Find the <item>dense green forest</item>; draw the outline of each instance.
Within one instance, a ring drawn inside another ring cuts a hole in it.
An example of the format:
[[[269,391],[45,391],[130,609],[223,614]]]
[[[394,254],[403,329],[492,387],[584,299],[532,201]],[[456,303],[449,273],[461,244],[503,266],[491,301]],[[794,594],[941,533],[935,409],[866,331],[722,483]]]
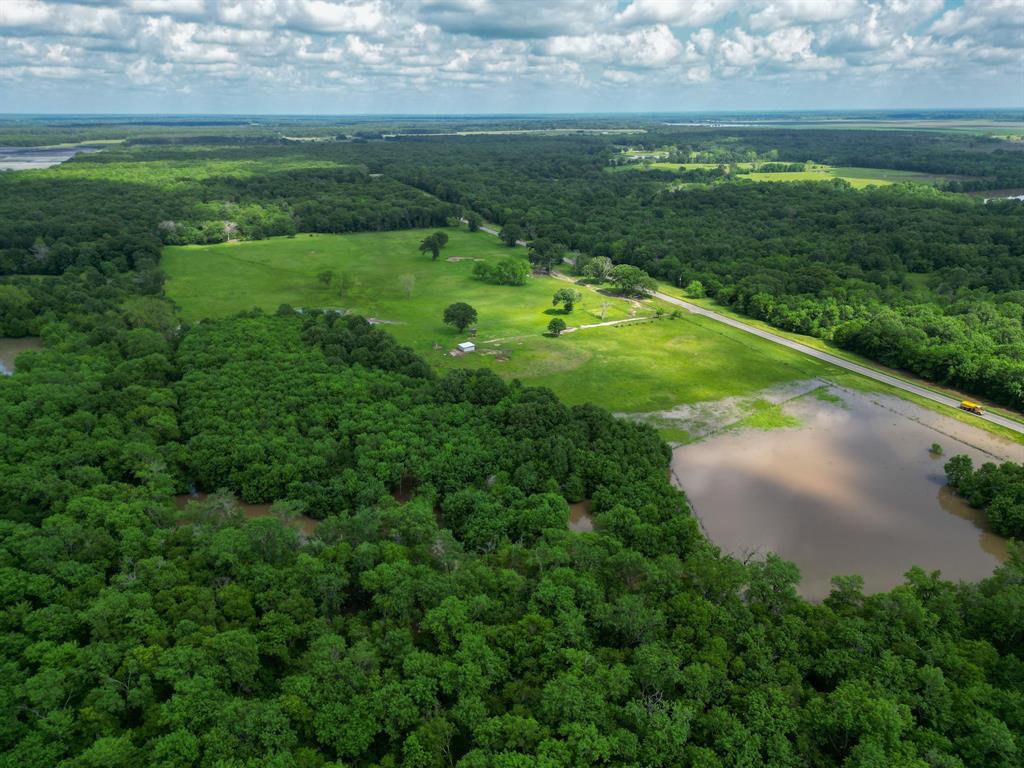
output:
[[[606,173],[608,138],[424,140],[315,146],[137,147],[76,160],[52,171],[0,175],[0,334],[41,334],[46,348],[21,355],[16,375],[0,378],[0,765],[24,768],[339,766],[501,768],[578,766],[1012,768],[1024,757],[1024,566],[1019,550],[987,580],[957,585],[915,568],[892,592],[864,596],[859,576],[840,577],[822,604],[799,598],[797,568],[775,557],[746,563],[722,554],[703,536],[685,496],[668,481],[669,449],[653,430],[478,370],[436,375],[422,359],[361,318],[280,310],[184,325],[163,296],[158,254],[171,232],[202,232],[231,206],[267,214],[238,236],[268,235],[266,226],[392,228],[466,208],[594,255],[605,254],[678,282],[700,279],[726,301],[837,302],[842,327],[864,328],[883,305],[900,329],[926,307],[921,344],[961,343],[983,351],[985,366],[1020,363],[1020,208],[980,205],[916,189],[861,193],[837,186],[722,187],[665,194],[657,179]],[[1014,470],[965,467],[958,490],[993,514],[1020,483]],[[586,502],[595,532],[568,531],[569,503]],[[194,490],[216,493],[179,511],[172,497]],[[234,499],[276,504],[255,518]]]
[[[336,233],[385,230],[442,225],[457,211],[449,204],[388,178],[371,177],[361,168],[289,155],[283,150],[270,154],[263,148],[193,148],[183,149],[116,149],[77,158],[75,162],[46,173],[0,174],[0,273],[59,274],[70,266],[98,266],[101,261],[115,262],[118,270],[133,269],[139,261],[157,260],[163,244],[216,243],[236,238],[255,239],[304,231]]]
[[[824,604],[812,605],[795,596],[796,569],[774,558],[748,565],[720,555],[702,537],[683,497],[666,479],[668,450],[653,432],[588,407],[565,408],[550,392],[506,385],[489,373],[460,372],[439,380],[410,353],[358,318],[251,315],[180,330],[138,323],[136,314],[110,306],[100,315],[77,309],[44,329],[48,349],[24,356],[18,374],[0,383],[4,522],[0,523],[0,566],[3,570],[4,764],[24,766],[243,765],[676,766],[804,765],[1009,766],[1024,747],[1023,562],[1016,558],[980,585],[954,585],[917,570],[888,595],[863,596],[857,578],[840,579]],[[280,516],[247,520],[222,496],[177,514],[169,495],[197,482],[258,500],[279,500]],[[597,533],[567,531],[567,500],[591,497]],[[302,510],[324,519],[310,539],[288,525],[289,516]]]
[[[975,471],[971,457],[959,455],[952,458],[945,466],[948,484],[973,506],[983,510],[993,530],[1005,536],[1024,540],[1024,465],[1012,462],[1005,462],[999,465],[988,461]]]

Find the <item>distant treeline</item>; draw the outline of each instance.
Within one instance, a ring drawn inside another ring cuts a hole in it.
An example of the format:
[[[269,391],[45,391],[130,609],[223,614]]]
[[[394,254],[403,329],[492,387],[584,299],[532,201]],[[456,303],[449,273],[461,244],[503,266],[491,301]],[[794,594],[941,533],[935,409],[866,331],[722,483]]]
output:
[[[152,157],[137,152],[99,153],[97,160],[45,172],[0,175],[0,274],[60,274],[71,266],[100,266],[104,262],[121,271],[137,268],[142,262],[156,262],[163,244],[215,243],[231,239],[259,239],[302,231],[335,233],[389,230],[443,225],[458,209],[390,178],[372,178],[358,167],[281,167],[259,164],[267,149],[254,148],[246,154],[231,146],[220,158],[215,152],[169,154],[166,149],[155,149]]]
[[[703,129],[673,130],[667,128],[657,133],[658,140],[665,144],[674,144],[681,152],[711,153],[718,162],[745,162],[776,150],[780,160],[792,162],[810,160],[835,166],[856,166],[911,171],[941,175],[973,177],[949,181],[945,186],[951,191],[967,191],[1024,187],[1024,145],[984,136],[918,131],[815,129]]]

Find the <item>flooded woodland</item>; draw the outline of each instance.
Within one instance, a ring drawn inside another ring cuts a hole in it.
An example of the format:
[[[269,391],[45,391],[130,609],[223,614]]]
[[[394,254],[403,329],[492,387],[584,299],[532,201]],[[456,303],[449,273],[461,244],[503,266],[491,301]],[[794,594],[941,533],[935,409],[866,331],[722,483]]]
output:
[[[886,590],[902,582],[904,573],[913,565],[940,571],[947,580],[980,580],[1007,558],[1007,542],[986,529],[982,516],[947,489],[943,465],[954,454],[968,454],[977,465],[988,461],[1024,460],[1024,447],[897,398],[835,389],[815,389],[821,382],[812,382],[802,395],[791,390],[773,393],[785,426],[769,430],[708,428],[709,413],[675,413],[676,423],[685,424],[687,418],[707,430],[704,439],[674,448],[672,467],[674,480],[685,490],[708,537],[722,549],[741,558],[760,557],[772,551],[797,564],[803,574],[799,592],[814,600],[828,595],[832,576],[858,573],[864,577],[866,592]],[[942,446],[942,456],[930,452],[933,442]]]
[[[16,358],[23,352],[41,349],[42,343],[38,337],[24,337],[20,338],[0,338],[0,375],[11,375],[14,371]]]

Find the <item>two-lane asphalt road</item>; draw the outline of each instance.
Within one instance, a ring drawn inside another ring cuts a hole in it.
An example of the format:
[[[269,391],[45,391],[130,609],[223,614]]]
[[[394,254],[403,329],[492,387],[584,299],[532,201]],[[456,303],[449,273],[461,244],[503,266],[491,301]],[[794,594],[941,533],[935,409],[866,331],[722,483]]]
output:
[[[692,314],[700,315],[786,347],[798,352],[891,386],[906,392],[914,394],[950,408],[958,409],[960,400],[928,389],[899,378],[853,362],[745,323],[741,321],[660,292],[652,294],[658,299],[685,309]],[[1024,424],[1000,415],[987,412],[976,417],[1024,435]],[[498,231],[482,225],[481,230],[497,236]],[[527,245],[520,240],[520,245]]]
[[[663,301],[683,308],[690,312],[730,326],[842,368],[949,407],[958,409],[960,400],[933,391],[904,380],[810,347],[801,343],[753,326],[713,311],[660,292],[655,292],[654,296]],[[1007,428],[1024,435],[1024,424],[997,414],[987,413],[976,417]]]

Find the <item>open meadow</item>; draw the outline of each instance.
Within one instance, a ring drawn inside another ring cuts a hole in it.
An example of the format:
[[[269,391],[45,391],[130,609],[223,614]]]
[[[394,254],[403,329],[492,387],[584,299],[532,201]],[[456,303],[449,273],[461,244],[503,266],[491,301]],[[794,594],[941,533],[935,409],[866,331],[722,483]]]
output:
[[[442,371],[457,367],[489,367],[504,378],[550,387],[569,403],[591,402],[618,412],[647,412],[692,402],[749,395],[768,387],[825,374],[829,366],[705,319],[673,312],[655,301],[627,301],[581,285],[582,300],[569,316],[551,307],[552,294],[568,284],[554,277],[532,276],[523,287],[487,284],[472,278],[473,259],[496,261],[514,255],[525,256],[525,248],[508,249],[490,234],[448,229],[449,241],[436,262],[418,251],[418,245],[431,229],[345,235],[310,235],[207,246],[168,247],[161,262],[168,276],[166,290],[188,321],[222,317],[258,307],[270,313],[285,303],[294,307],[347,309],[386,324],[387,330]],[[456,343],[468,337],[441,322],[445,306],[463,300],[478,309],[477,353],[458,358],[450,354]],[[569,326],[600,323],[604,303],[604,322],[627,321],[620,324],[581,329],[553,339],[543,333],[552,317],[563,317]],[[330,288],[316,278],[325,270],[335,273]],[[348,284],[342,298],[340,283]]]

